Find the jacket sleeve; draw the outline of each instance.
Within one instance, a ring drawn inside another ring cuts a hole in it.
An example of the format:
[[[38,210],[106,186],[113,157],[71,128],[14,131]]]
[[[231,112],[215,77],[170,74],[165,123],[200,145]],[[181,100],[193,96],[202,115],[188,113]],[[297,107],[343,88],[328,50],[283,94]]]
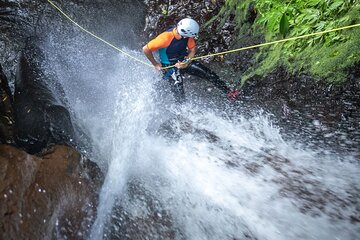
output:
[[[151,52],[156,51],[162,48],[165,48],[169,46],[171,42],[172,38],[172,33],[170,32],[165,32],[159,35],[154,39],[150,41],[147,45],[147,46]]]

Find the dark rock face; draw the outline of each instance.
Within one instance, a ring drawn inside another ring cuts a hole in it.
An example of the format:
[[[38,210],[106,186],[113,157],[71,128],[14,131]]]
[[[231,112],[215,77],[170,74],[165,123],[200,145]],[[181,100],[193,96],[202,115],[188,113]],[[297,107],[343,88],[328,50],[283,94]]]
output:
[[[9,80],[11,89],[14,90],[13,85],[16,76],[17,60],[17,55],[21,52],[25,45],[26,39],[32,36],[38,36],[51,37],[53,33],[56,37],[55,43],[59,40],[65,46],[75,40],[73,34],[86,36],[81,39],[89,45],[94,43],[94,39],[83,33],[64,17],[46,1],[18,0],[5,1],[0,1],[0,61]],[[123,46],[126,42],[129,48],[140,49],[138,42],[144,23],[143,15],[144,4],[142,0],[124,1],[102,0],[86,0],[58,1],[54,0],[53,2],[76,20],[80,24],[89,30],[103,37],[108,41],[117,46]],[[104,49],[99,49],[89,48],[88,56],[97,55],[96,57],[104,53]],[[87,53],[87,49],[83,49],[83,54]],[[129,29],[125,32],[124,33],[124,29]],[[67,54],[66,58],[71,57]],[[98,46],[102,46],[101,42]],[[113,52],[112,48],[109,52]]]
[[[204,29],[204,24],[210,20],[210,19],[218,14],[225,1],[222,0],[218,1],[212,1],[208,0],[204,1],[187,1],[184,5],[184,1],[145,0],[148,7],[148,13],[147,11],[145,30],[148,40],[152,39],[162,32],[174,26],[176,26],[177,22],[186,17],[190,17],[194,19],[200,24],[201,28],[199,35],[199,41],[197,41],[198,51],[198,55],[202,55],[221,51],[228,48],[232,39],[231,35],[235,27],[234,24],[227,23],[220,30],[218,27],[220,19],[215,21]]]
[[[79,153],[69,147],[56,145],[39,156],[30,155],[13,147],[5,145],[0,145],[0,231],[0,239],[86,239],[95,216],[98,199],[97,193],[102,183],[102,176],[100,170],[96,166],[89,164],[89,161],[82,161]]]
[[[35,153],[40,151],[50,143],[62,143],[69,144],[71,140],[75,138],[74,131],[71,121],[70,114],[59,99],[55,97],[61,95],[62,90],[55,92],[49,87],[56,86],[56,79],[50,74],[45,75],[42,64],[45,60],[40,50],[30,43],[21,55],[16,83],[15,84],[15,95],[14,100],[17,144],[30,153]]]
[[[105,229],[104,234],[105,235],[104,239],[120,240],[145,239],[185,239],[184,234],[175,225],[175,220],[171,213],[160,202],[154,194],[147,190],[142,182],[134,179],[132,179],[128,184],[126,196],[117,199],[113,209],[109,223]],[[131,203],[135,203],[134,202],[141,203],[147,213],[142,216],[134,216],[134,214],[131,210]]]
[[[14,126],[13,107],[12,105],[13,101],[11,92],[8,83],[7,79],[5,75],[2,71],[1,64],[0,66],[0,120],[0,143],[7,143],[9,144],[14,143]]]
[[[254,4],[250,4],[245,14],[245,25],[240,27],[243,29],[237,29],[234,13],[229,15],[227,20],[223,22],[226,13],[214,19],[212,18],[218,15],[225,4],[224,0],[213,1],[209,0],[203,1],[187,1],[185,5],[183,1],[145,0],[148,7],[148,11],[146,17],[145,31],[148,41],[162,32],[176,25],[178,21],[185,17],[193,17],[200,25],[199,39],[196,41],[197,45],[197,52],[196,57],[226,51],[232,49],[250,46],[256,44],[263,42],[263,38],[251,33],[251,25],[254,21],[257,15],[256,9]],[[243,73],[252,65],[252,59],[257,50],[255,49],[248,50],[214,57],[209,57],[201,61],[207,62],[211,60],[216,62],[212,67],[220,72],[225,68],[227,72],[231,72],[236,69],[236,73]],[[238,31],[245,32],[240,40],[237,37]],[[229,82],[236,80],[241,76],[238,74],[235,79],[224,79]],[[220,61],[225,66],[218,66]],[[222,75],[232,75],[230,74],[219,74]]]
[[[65,95],[55,74],[50,70],[54,68],[47,65],[47,55],[43,49],[44,45],[41,39],[29,36],[40,36],[50,28],[56,31],[60,24],[54,24],[54,19],[60,18],[47,3],[28,1],[6,1],[0,4],[0,61],[5,70],[0,69],[0,144],[5,143],[15,146],[0,145],[0,239],[86,239],[95,217],[98,198],[98,192],[102,184],[103,176],[96,164],[87,160],[83,160],[79,152],[70,146],[80,149],[86,147],[79,143],[87,137],[77,126],[73,125]],[[66,21],[67,30],[73,27]],[[27,153],[38,153],[37,157]],[[69,146],[61,146],[55,144],[65,144]]]

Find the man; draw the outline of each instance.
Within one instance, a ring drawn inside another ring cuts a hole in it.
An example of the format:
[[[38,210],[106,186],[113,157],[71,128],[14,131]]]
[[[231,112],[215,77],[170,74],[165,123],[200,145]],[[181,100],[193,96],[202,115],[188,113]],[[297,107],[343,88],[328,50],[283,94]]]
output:
[[[177,26],[162,33],[143,47],[143,52],[157,70],[162,70],[163,67],[174,65],[176,66],[172,68],[163,70],[164,78],[169,80],[171,85],[171,89],[174,94],[175,100],[180,103],[184,102],[185,98],[183,83],[183,73],[187,73],[193,75],[206,79],[213,83],[216,87],[225,92],[228,93],[230,89],[226,85],[223,81],[221,81],[217,75],[200,63],[192,60],[196,52],[196,46],[194,38],[198,37],[199,27],[197,22],[190,18],[185,18],[180,21]],[[160,62],[156,61],[153,55],[155,51],[159,51]],[[230,94],[237,95],[237,91],[231,91]]]

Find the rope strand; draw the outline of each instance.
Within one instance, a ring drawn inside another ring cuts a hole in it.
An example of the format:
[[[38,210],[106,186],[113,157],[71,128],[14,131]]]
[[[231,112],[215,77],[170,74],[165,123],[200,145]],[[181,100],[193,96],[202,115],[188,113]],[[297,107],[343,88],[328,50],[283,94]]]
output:
[[[131,55],[117,47],[112,44],[101,38],[84,28],[76,22],[65,13],[56,5],[50,0],[46,0],[56,9],[65,17],[75,25],[85,32],[97,39],[103,42],[116,50],[129,57],[136,61],[137,61],[151,67],[153,67],[152,65],[137,58]]]
[[[206,58],[215,56],[224,55],[240,51],[256,48],[262,47],[284,42],[305,38],[309,37],[338,31],[351,28],[360,27],[360,24],[354,24],[352,25],[346,26],[328,30],[307,34],[301,36],[293,37],[285,39],[254,45],[235,49],[217,53],[210,54],[193,58],[191,60],[198,60]],[[98,36],[84,28],[76,22],[70,17],[65,13],[56,5],[50,0],[47,0],[52,6],[71,22],[82,30],[100,41],[101,41],[109,46],[125,55],[134,60],[150,67],[154,66],[137,58],[124,51],[110,43]],[[175,64],[170,66],[164,67],[162,69],[174,68]]]

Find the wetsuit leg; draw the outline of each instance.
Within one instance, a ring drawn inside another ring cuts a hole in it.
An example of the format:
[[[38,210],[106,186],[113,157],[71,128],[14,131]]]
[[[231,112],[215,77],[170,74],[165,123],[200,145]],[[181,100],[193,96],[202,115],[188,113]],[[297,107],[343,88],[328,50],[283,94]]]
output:
[[[214,84],[216,87],[226,93],[230,90],[229,89],[225,83],[213,72],[208,68],[199,62],[195,61],[194,61],[185,69],[183,69],[184,72],[191,75],[197,76],[199,77],[207,80]]]
[[[183,76],[181,70],[175,68],[171,68],[173,69],[167,70],[164,74],[164,78],[167,79],[170,85],[170,88],[174,96],[175,100],[177,103],[181,103],[185,102],[185,95],[183,83]]]

